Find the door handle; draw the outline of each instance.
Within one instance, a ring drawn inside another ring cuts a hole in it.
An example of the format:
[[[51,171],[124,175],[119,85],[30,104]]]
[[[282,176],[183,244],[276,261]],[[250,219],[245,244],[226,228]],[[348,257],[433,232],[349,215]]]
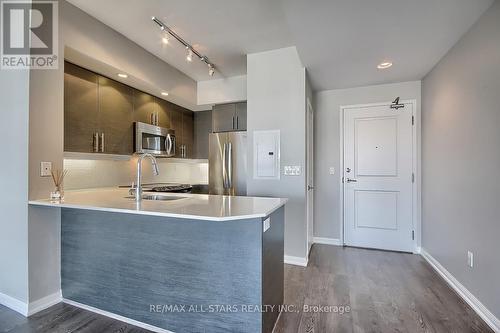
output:
[[[357,180],[356,179],[346,178],[346,182],[348,183],[357,182]]]
[[[96,132],[94,132],[93,135],[93,152],[99,152],[99,134]]]
[[[172,139],[170,134],[167,134],[166,143],[166,145],[167,155],[171,155],[172,153]]]
[[[232,186],[232,143],[228,143],[227,146],[228,152],[227,156],[228,166],[227,170],[228,176],[227,174],[228,180],[228,188],[232,188],[233,184]]]
[[[225,142],[223,146],[222,167],[223,186],[224,189],[227,189],[228,187],[227,174],[227,145]]]
[[[100,139],[101,143],[100,141],[101,148],[100,146],[100,150],[103,154],[105,151],[105,134],[103,133],[101,133],[101,141]]]
[[[307,187],[308,191],[315,189],[314,188],[314,186],[312,186],[308,185]]]

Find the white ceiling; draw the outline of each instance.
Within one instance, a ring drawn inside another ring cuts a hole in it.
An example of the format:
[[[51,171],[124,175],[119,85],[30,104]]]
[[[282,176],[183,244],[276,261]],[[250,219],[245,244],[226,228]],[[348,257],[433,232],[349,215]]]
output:
[[[151,20],[151,16],[156,16],[204,54],[218,67],[216,78],[246,74],[246,54],[296,45],[304,66],[308,69],[310,79],[315,90],[324,90],[422,79],[495,0],[281,0],[211,0],[197,1],[175,0],[67,0],[183,72],[197,81],[210,80],[206,66],[195,59],[192,64],[185,61],[185,49],[174,40],[167,46],[161,44],[161,32]],[[382,71],[376,68],[377,64],[388,59],[395,64],[392,68]]]

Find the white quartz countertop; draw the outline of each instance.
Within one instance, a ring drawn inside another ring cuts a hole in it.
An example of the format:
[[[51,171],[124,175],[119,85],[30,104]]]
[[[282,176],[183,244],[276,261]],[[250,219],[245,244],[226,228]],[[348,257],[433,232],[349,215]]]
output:
[[[153,193],[157,195],[163,195],[171,197],[181,197],[181,199],[165,201],[143,200],[138,203],[128,195],[128,189],[108,188],[96,189],[70,191],[66,191],[63,203],[53,203],[48,199],[35,200],[29,201],[29,205],[90,210],[143,215],[205,220],[216,221],[225,221],[266,217],[285,204],[287,199],[278,198],[246,197],[211,195],[179,193]]]

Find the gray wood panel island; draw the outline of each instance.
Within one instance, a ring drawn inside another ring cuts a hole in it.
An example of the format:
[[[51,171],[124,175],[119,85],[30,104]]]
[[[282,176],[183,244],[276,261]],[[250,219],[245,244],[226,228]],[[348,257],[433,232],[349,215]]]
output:
[[[44,200],[31,201],[31,205],[56,207],[61,210],[61,278],[63,298],[69,303],[94,308],[173,332],[271,332],[283,301],[283,276],[284,206],[287,200],[270,198],[228,197],[206,195],[176,194],[181,199],[159,202],[144,201],[138,203],[126,198],[126,191],[113,189],[67,192],[64,204],[54,204]],[[263,222],[270,219],[270,226]]]

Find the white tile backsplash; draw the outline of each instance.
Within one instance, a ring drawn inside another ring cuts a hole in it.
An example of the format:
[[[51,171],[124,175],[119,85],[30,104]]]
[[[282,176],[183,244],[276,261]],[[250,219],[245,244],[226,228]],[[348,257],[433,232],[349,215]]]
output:
[[[104,187],[109,187],[121,185],[128,185],[135,181],[136,167],[137,160],[133,158],[129,160],[102,160],[70,159],[68,158],[64,160],[64,168],[69,171],[65,179],[65,190]],[[158,159],[160,175],[154,177],[149,160],[145,160],[143,166],[143,183],[149,183],[155,182],[162,183],[177,183],[200,184],[208,184],[208,163],[204,162],[181,161],[177,160]]]

